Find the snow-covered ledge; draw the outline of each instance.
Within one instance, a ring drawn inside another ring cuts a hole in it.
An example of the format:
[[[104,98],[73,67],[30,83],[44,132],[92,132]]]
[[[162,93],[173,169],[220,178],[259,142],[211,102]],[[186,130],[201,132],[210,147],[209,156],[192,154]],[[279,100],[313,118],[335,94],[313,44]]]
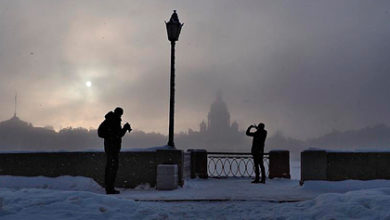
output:
[[[390,161],[390,152],[386,151],[379,152],[379,151],[372,152],[354,151],[330,151],[319,149],[312,149],[301,152],[301,184],[307,180],[324,180],[335,181],[351,179],[360,180],[386,179],[390,179],[390,171],[389,167]]]
[[[9,152],[5,153],[0,153],[0,175],[23,176],[45,176],[49,177],[68,176],[83,176],[92,178],[102,186],[104,183],[104,171],[106,159],[104,152]],[[170,149],[164,146],[144,150],[125,151],[120,153],[120,162],[116,182],[117,187],[133,188],[141,184],[148,184],[152,187],[156,185],[156,170],[158,164],[178,164],[178,185],[184,185],[183,174],[183,150]]]

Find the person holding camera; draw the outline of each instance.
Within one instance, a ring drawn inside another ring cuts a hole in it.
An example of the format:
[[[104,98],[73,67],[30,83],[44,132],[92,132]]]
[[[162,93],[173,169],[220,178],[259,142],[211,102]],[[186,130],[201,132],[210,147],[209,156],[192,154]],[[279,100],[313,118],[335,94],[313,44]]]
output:
[[[119,162],[119,154],[121,147],[122,138],[125,134],[127,130],[129,132],[132,130],[130,124],[126,123],[122,129],[121,122],[122,121],[121,117],[123,114],[123,108],[117,107],[113,112],[111,111],[105,115],[105,119],[99,127],[98,132],[99,137],[104,138],[104,148],[106,155],[105,180],[105,188],[107,194],[119,194],[120,192],[114,188],[115,180],[118,168]]]
[[[251,151],[253,158],[255,170],[255,180],[251,182],[253,183],[261,183],[265,184],[265,171],[263,159],[264,151],[265,140],[267,135],[267,131],[263,128],[266,126],[262,123],[259,123],[258,126],[254,125],[250,125],[246,131],[246,135],[249,136],[253,137],[253,139]],[[259,169],[259,165],[261,169],[261,182],[259,176],[260,174]],[[255,132],[251,132],[252,127],[253,128],[257,129],[256,130]]]

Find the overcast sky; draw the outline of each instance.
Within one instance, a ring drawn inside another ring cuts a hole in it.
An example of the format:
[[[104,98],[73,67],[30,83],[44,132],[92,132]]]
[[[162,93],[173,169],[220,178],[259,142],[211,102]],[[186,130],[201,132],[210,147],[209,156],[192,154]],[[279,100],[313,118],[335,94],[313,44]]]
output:
[[[184,24],[176,49],[176,111],[175,124],[177,132],[197,128],[201,120],[205,119],[218,90],[222,91],[223,97],[229,108],[232,120],[236,120],[242,129],[253,123],[263,121],[270,132],[282,131],[285,135],[298,138],[306,138],[318,136],[335,129],[342,130],[358,128],[379,123],[390,124],[390,1],[331,0],[317,1],[306,0],[264,1],[123,1],[42,1],[4,1],[0,5],[0,120],[9,119],[13,114],[14,94],[18,92],[18,117],[39,126],[51,125],[57,129],[70,126],[77,127],[96,128],[106,112],[119,105],[125,109],[124,120],[130,122],[134,128],[146,131],[155,131],[167,134],[168,124],[170,45],[167,39],[164,21],[168,21],[173,9],[177,9],[180,19]],[[91,81],[92,87],[86,87],[86,81]]]

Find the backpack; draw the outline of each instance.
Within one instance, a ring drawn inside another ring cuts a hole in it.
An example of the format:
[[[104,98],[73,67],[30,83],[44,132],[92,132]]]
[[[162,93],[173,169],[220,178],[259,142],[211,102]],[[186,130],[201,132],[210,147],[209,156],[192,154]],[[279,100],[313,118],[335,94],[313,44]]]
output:
[[[99,126],[97,130],[97,133],[100,138],[104,138],[108,137],[108,124],[107,120],[104,120]]]

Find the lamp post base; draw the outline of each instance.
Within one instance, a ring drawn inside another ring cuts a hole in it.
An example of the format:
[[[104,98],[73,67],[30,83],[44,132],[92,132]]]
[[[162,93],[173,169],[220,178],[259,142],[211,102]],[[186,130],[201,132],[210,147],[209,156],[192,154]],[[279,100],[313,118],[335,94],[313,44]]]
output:
[[[167,145],[175,149],[175,144],[174,143],[169,141]]]

